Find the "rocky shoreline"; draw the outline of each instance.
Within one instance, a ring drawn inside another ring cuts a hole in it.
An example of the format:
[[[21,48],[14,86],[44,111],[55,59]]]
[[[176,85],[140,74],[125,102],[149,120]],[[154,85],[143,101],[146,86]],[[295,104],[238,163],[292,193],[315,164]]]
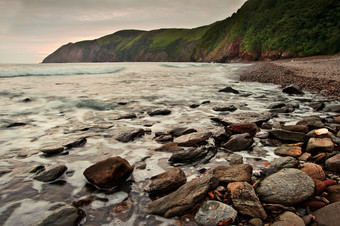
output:
[[[269,83],[277,84],[283,87],[293,84],[304,90],[324,96],[330,99],[340,100],[340,58],[339,54],[334,56],[321,56],[301,58],[297,58],[286,60],[282,60],[270,62],[260,62],[256,63],[240,76],[241,81]]]

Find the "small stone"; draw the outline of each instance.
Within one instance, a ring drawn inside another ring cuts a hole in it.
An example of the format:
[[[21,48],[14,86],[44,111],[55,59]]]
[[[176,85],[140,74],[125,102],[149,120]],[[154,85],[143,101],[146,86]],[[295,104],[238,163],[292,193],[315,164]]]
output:
[[[157,137],[156,137],[155,141],[159,142],[160,143],[169,142],[173,141],[173,137],[170,135],[162,135]]]
[[[120,115],[117,119],[117,120],[126,119],[133,119],[137,118],[137,115],[134,113],[129,113],[131,114]]]
[[[282,214],[278,216],[274,223],[273,222],[272,226],[288,226],[292,225],[297,226],[305,226],[305,224],[303,220],[297,215],[292,212],[288,211],[287,211]]]
[[[235,210],[230,206],[226,204],[217,201],[213,201],[209,200],[211,201],[206,201],[204,202],[195,216],[195,220],[198,224],[208,226],[217,226],[220,221],[225,220],[229,218],[232,218],[232,222],[234,222],[237,216],[237,211]]]
[[[169,132],[170,135],[174,137],[178,137],[183,135],[193,133],[198,131],[192,128],[182,127],[178,127],[176,128],[175,128],[170,131]]]
[[[165,144],[159,148],[155,149],[155,151],[166,152],[174,152],[172,153],[177,152],[183,150],[183,148],[179,147],[177,143],[173,142],[170,142]]]
[[[320,195],[324,192],[326,188],[326,184],[322,181],[315,179],[313,179],[313,181],[315,185],[315,193],[316,195]]]
[[[325,165],[326,169],[328,169],[328,170],[340,173],[340,154],[338,154],[326,160]]]
[[[307,144],[306,151],[309,152],[332,152],[334,149],[334,144],[330,138],[310,138]]]
[[[309,214],[302,217],[303,222],[304,220],[305,225],[309,225],[314,219],[315,217],[311,214]]]
[[[134,169],[138,169],[142,170],[146,168],[147,164],[144,162],[138,162],[134,164],[133,167]]]
[[[212,158],[216,155],[217,151],[216,147],[210,146],[208,147],[203,147],[193,148],[176,152],[170,157],[169,162],[173,165],[187,165],[189,164],[196,165],[200,163],[206,163]]]
[[[221,92],[230,93],[239,94],[239,91],[236,90],[231,87],[226,87],[222,89],[217,92]]]
[[[40,150],[47,155],[55,155],[60,153],[64,151],[64,146],[47,146],[49,147],[45,147]]]
[[[326,191],[327,191],[328,195],[327,198],[331,203],[339,202],[340,200],[340,185],[336,184],[338,185],[329,186]]]
[[[163,115],[167,115],[171,114],[171,110],[167,109],[158,109],[153,111],[152,111],[148,113],[150,116]]]
[[[298,160],[302,161],[306,161],[310,159],[312,156],[310,153],[304,152],[300,157],[299,155]]]
[[[252,218],[249,222],[248,221],[249,225],[254,226],[263,226],[263,223],[261,219],[259,218]]]
[[[227,159],[227,160],[231,166],[232,165],[243,164],[243,156],[242,156],[238,154],[232,154],[228,156]]]
[[[82,137],[78,138],[74,140],[69,141],[64,144],[64,147],[67,149],[69,149],[77,147],[82,147],[80,146],[86,145],[84,144],[88,141],[87,140],[85,137]]]
[[[288,131],[296,132],[307,133],[309,132],[309,130],[308,126],[304,125],[285,125],[287,126],[283,126],[282,129]]]
[[[326,112],[331,112],[340,113],[340,104],[334,104],[330,105],[327,105],[324,109],[323,111]]]
[[[290,94],[303,95],[304,93],[300,88],[295,85],[290,85],[290,86],[283,88],[282,92],[285,93]]]
[[[213,110],[216,111],[236,111],[237,109],[238,108],[233,105],[228,105],[230,106],[215,107],[213,107]]]
[[[240,134],[247,133],[251,136],[254,137],[259,129],[256,125],[255,123],[235,123],[227,127],[228,130],[234,133]]]
[[[22,122],[16,122],[12,123],[8,125],[7,124],[7,128],[10,128],[23,126],[28,125],[26,123]]]
[[[274,153],[277,155],[284,156],[288,156],[297,157],[301,155],[302,153],[302,148],[297,146],[283,145],[282,146],[274,150]]]
[[[297,168],[299,164],[299,161],[293,157],[289,156],[285,157],[282,157],[275,159],[269,163],[269,167],[274,171],[272,172],[276,172],[284,168]]]
[[[335,118],[334,116],[334,121],[339,124],[340,124],[340,116],[336,116]]]
[[[240,134],[232,135],[230,139],[226,142],[221,145],[223,147],[229,150],[234,151],[238,151],[247,150],[250,148],[254,141],[252,137],[247,133],[243,133],[245,134]]]
[[[124,143],[127,143],[136,139],[144,135],[145,133],[144,129],[134,129],[129,132],[126,132],[119,135],[116,139],[117,140]]]
[[[252,166],[247,164],[238,164],[240,165],[226,166],[219,166],[214,169],[214,175],[218,178],[221,183],[223,183],[227,184],[231,182],[246,182],[250,183],[251,182],[252,170]]]
[[[318,180],[325,180],[326,175],[321,166],[314,163],[305,163],[302,169],[300,170],[304,172],[313,179]]]
[[[49,182],[53,181],[57,179],[64,174],[64,173],[67,169],[68,168],[64,165],[60,164],[61,165],[52,166],[45,168],[45,170],[38,172],[38,174],[33,177],[33,179],[44,182]]]

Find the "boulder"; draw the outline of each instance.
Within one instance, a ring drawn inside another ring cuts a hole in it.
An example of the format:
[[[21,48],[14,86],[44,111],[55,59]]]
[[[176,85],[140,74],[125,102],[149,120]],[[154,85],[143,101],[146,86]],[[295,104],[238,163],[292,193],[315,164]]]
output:
[[[340,173],[340,154],[338,154],[326,160],[325,165],[326,169],[328,169],[328,170]]]
[[[192,128],[182,127],[178,127],[176,128],[175,128],[170,131],[169,130],[169,134],[173,136],[173,137],[177,137],[187,134],[196,132],[198,131]]]
[[[174,142],[178,143],[179,146],[183,146],[187,147],[192,146],[196,146],[206,141],[212,134],[209,132],[194,132],[196,133],[192,133],[184,135],[183,135],[174,139]]]
[[[236,111],[237,109],[238,108],[233,105],[229,105],[227,106],[221,106],[213,107],[213,110],[216,111]]]
[[[259,130],[259,128],[255,125],[257,124],[251,123],[235,123],[227,127],[228,130],[234,133],[240,134],[247,133],[251,136],[254,137]]]
[[[231,93],[235,94],[239,94],[239,91],[236,90],[231,87],[226,87],[218,91],[219,92]]]
[[[172,165],[187,165],[189,164],[196,165],[200,163],[206,163],[217,154],[217,147],[209,146],[211,147],[204,147],[192,148],[175,152],[170,158],[169,161]]]
[[[179,168],[174,168],[162,173],[157,175],[151,178],[150,180],[144,188],[146,192],[154,194],[159,193],[166,193],[175,190],[181,186],[186,183],[186,176],[184,172]]]
[[[213,175],[207,175],[200,178],[197,178],[183,185],[175,191],[148,204],[148,211],[150,214],[154,214],[162,216],[169,218],[175,216],[180,216],[186,211],[192,208],[197,204],[201,202],[206,196],[209,191],[216,188],[219,182],[217,178]]]
[[[313,195],[315,186],[313,181],[308,175],[301,171],[297,169],[287,168],[289,169],[283,169],[278,172],[271,175],[264,179],[259,185],[256,190],[261,200],[265,202],[282,204],[285,205],[293,205],[304,201]]]
[[[263,218],[261,219],[266,219],[267,215],[258,197],[257,197],[254,189],[249,183],[245,182],[234,182],[228,184],[227,188],[235,208],[241,213],[245,215],[250,215],[248,216]]]
[[[327,199],[332,203],[339,202],[340,200],[340,186],[338,183],[337,185],[329,186],[326,191],[327,191],[328,194]]]
[[[273,137],[282,141],[291,142],[304,142],[306,139],[307,141],[307,136],[303,133],[298,132],[294,132],[282,130],[272,130],[268,133]]]
[[[336,202],[319,209],[312,213],[315,217],[315,221],[310,225],[314,226],[332,226],[337,225],[340,221],[340,202]]]
[[[334,149],[334,144],[330,138],[310,138],[308,141],[306,149],[307,152],[332,152]]]
[[[296,95],[303,95],[304,93],[300,88],[295,85],[293,85],[293,84],[289,86],[282,89],[282,92],[285,93],[293,95],[295,94]]]
[[[280,147],[275,149],[274,152],[276,155],[283,156],[288,156],[297,157],[301,155],[302,153],[302,148],[298,146],[293,146],[284,144]]]
[[[273,173],[285,168],[297,168],[299,164],[299,161],[293,157],[289,156],[285,157],[282,157],[275,159],[269,163],[269,166]]]
[[[65,205],[60,207],[52,212],[45,215],[42,219],[37,222],[36,222],[32,225],[36,226],[40,226],[61,225],[78,225],[85,216],[85,212],[82,210],[70,205]]]
[[[302,218],[299,217],[299,216],[292,212],[288,211],[285,212],[277,217],[272,225],[273,226],[305,226],[305,224]]]
[[[230,139],[226,142],[221,145],[223,147],[229,150],[234,151],[238,151],[247,150],[250,148],[254,141],[252,137],[247,133],[243,133],[245,134],[240,134],[232,135]]]
[[[321,166],[314,163],[305,163],[302,169],[300,170],[304,172],[313,179],[318,180],[325,180],[326,176],[324,171]]]
[[[209,200],[204,202],[198,211],[195,216],[195,221],[200,225],[210,226],[214,226],[218,225],[220,221],[225,220],[231,218],[233,223],[234,222],[237,216],[237,211],[235,210],[230,206],[226,204],[216,201]]]
[[[33,178],[33,179],[44,182],[50,182],[55,180],[62,176],[67,169],[67,168],[65,165],[61,164],[53,166],[51,166],[46,168],[42,171],[38,172]]]
[[[87,168],[83,173],[87,180],[99,188],[107,189],[111,189],[116,186],[122,184],[131,174],[133,170],[128,161],[120,157],[113,157],[99,162]]]
[[[149,117],[150,116],[163,115],[167,115],[171,114],[171,110],[167,109],[158,109],[148,112]]]
[[[324,125],[320,118],[317,116],[307,116],[309,117],[305,117],[301,120],[296,123],[296,125],[301,125],[308,126],[309,130],[317,129],[325,127],[324,126]]]
[[[125,132],[119,135],[116,139],[117,140],[124,143],[127,143],[136,139],[144,135],[145,133],[144,129],[134,129],[128,132]]]
[[[246,182],[250,183],[251,182],[252,170],[252,166],[247,164],[238,164],[240,165],[224,166],[219,166],[214,169],[214,175],[218,178],[221,183],[223,183],[227,184],[231,182]]]
[[[166,152],[177,152],[183,150],[183,148],[179,147],[177,143],[173,142],[168,142],[170,143],[167,143],[163,145],[159,148],[155,149],[155,151]]]

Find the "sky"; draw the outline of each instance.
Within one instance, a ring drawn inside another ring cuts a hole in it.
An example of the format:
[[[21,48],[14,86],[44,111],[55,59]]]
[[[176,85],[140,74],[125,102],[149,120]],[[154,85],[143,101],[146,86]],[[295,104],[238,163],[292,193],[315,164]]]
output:
[[[240,8],[246,0],[0,0],[0,63],[39,63],[48,55],[61,46],[70,42],[74,42],[98,38],[115,32],[119,30],[130,29],[150,30],[162,28],[192,28],[210,24],[216,21],[225,19],[230,16]]]

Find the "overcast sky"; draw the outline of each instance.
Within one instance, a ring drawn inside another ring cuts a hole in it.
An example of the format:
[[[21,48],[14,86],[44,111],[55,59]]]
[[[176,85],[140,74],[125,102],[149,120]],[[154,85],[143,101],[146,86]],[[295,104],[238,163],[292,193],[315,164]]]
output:
[[[0,63],[39,63],[49,54],[64,44],[83,40],[94,39],[124,29],[134,29],[149,30],[163,28],[191,28],[209,24],[224,19],[241,7],[246,0],[0,0]]]

